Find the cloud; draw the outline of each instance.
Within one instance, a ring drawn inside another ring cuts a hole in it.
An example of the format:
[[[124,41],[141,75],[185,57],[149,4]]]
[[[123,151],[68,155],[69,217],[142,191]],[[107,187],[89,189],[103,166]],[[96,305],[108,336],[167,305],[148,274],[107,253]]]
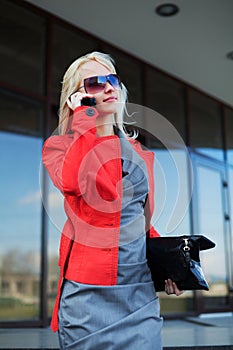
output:
[[[19,199],[18,199],[17,203],[21,205],[38,204],[41,202],[41,195],[40,191],[34,191],[36,192],[32,192],[27,194]]]
[[[41,191],[39,190],[37,191],[31,192],[27,194],[19,199],[18,198],[17,204],[22,205],[37,205],[41,203],[42,202],[42,198]],[[48,206],[50,210],[63,207],[63,198],[62,194],[58,191],[57,190],[53,190],[48,193]]]
[[[63,198],[62,194],[58,191],[53,191],[49,192],[49,197],[48,199],[49,203],[49,207],[52,209],[59,208],[63,207]]]

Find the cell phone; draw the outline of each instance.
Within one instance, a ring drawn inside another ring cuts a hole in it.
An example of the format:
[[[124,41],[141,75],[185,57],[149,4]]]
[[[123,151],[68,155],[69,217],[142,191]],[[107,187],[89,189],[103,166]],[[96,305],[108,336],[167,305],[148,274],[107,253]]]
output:
[[[95,106],[96,104],[96,100],[95,98],[85,97],[81,100],[81,105],[84,106]]]

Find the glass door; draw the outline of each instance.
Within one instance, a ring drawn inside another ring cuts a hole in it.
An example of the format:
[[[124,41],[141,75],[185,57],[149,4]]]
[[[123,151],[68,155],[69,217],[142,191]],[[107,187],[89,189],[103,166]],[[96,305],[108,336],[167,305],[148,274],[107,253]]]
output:
[[[232,258],[230,228],[230,218],[227,197],[228,185],[226,180],[224,168],[199,157],[194,158],[195,179],[194,204],[194,233],[199,234],[203,234],[216,243],[216,248],[201,252],[201,259],[204,272],[209,284],[209,291],[198,291],[196,294],[196,305],[198,313],[207,312],[225,311],[230,309],[230,303],[229,290],[231,289],[232,273]]]

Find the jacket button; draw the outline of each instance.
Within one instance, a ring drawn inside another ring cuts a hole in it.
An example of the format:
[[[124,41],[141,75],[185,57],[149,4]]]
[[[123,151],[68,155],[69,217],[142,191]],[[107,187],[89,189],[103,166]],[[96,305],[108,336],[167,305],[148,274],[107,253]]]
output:
[[[90,108],[86,109],[86,112],[85,112],[87,116],[94,116],[95,112],[96,111],[92,108]]]

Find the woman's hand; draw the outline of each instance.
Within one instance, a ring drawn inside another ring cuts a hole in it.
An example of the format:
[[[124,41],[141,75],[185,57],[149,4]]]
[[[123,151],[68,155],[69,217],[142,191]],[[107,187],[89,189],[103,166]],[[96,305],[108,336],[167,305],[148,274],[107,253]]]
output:
[[[68,105],[70,109],[75,110],[77,107],[81,106],[81,100],[86,97],[92,97],[94,96],[89,94],[78,92],[76,92],[72,94],[67,100],[67,105]]]
[[[182,292],[184,291],[179,290],[175,282],[174,282],[170,279],[166,280],[165,281],[165,291],[168,295],[173,294],[177,295],[175,296],[179,296],[184,293]]]

